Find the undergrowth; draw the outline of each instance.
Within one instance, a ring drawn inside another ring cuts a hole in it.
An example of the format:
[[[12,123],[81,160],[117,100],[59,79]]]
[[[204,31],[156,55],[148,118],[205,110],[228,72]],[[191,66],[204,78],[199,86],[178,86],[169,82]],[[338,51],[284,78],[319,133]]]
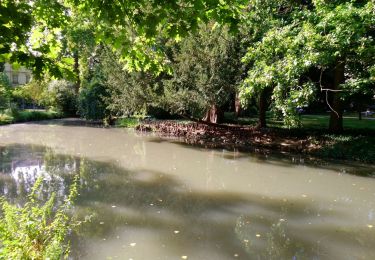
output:
[[[77,187],[77,177],[70,188],[70,192],[62,205],[56,207],[56,193],[52,194],[48,201],[44,202],[37,198],[40,193],[43,179],[39,178],[36,182],[27,198],[27,202],[23,206],[10,204],[3,197],[0,202],[1,207],[0,226],[0,259],[60,259],[68,257],[70,250],[70,245],[67,237],[70,231],[80,223],[74,220],[70,217],[69,212],[73,207],[73,203],[78,194]]]

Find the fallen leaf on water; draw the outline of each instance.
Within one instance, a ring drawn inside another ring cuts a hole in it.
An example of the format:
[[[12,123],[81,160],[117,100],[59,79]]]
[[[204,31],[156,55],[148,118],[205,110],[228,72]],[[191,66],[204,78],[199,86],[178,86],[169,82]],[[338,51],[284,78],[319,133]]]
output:
[[[181,256],[182,259],[187,259],[189,257],[185,256]]]
[[[130,243],[131,248],[132,247],[136,246],[136,243]]]

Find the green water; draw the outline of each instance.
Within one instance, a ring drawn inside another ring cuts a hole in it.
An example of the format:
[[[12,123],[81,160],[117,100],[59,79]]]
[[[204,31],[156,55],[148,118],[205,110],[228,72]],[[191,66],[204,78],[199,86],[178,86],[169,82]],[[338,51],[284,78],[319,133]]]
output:
[[[89,217],[91,221],[84,224],[78,232],[72,235],[72,258],[77,259],[291,259],[375,259],[375,177],[375,169],[372,165],[307,164],[300,158],[268,158],[231,151],[198,149],[148,135],[141,135],[124,129],[105,129],[84,124],[84,122],[71,120],[61,120],[34,124],[22,124],[0,127],[0,194],[17,203],[22,202],[38,176],[44,176],[43,195],[46,199],[55,191],[60,202],[65,198],[74,175],[80,174],[80,194],[75,207],[75,214],[81,219]]]

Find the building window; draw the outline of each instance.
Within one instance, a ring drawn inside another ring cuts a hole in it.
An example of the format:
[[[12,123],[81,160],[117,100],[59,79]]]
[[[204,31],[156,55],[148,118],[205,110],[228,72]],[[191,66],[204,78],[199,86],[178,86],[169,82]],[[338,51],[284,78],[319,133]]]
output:
[[[12,78],[12,83],[14,84],[18,84],[19,83],[18,78],[18,74],[17,73],[13,73]]]

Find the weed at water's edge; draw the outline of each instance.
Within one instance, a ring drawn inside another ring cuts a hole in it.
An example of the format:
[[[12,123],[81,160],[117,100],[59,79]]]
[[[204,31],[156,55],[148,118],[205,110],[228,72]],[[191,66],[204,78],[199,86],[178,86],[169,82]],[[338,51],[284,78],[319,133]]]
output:
[[[139,126],[139,119],[137,118],[121,118],[117,120],[115,124],[117,125],[115,126],[129,128],[135,128],[138,124]]]
[[[39,178],[34,185],[32,191],[27,197],[27,201],[23,206],[10,204],[3,197],[0,202],[1,207],[0,226],[0,259],[59,259],[68,257],[70,250],[69,240],[67,242],[67,236],[70,231],[80,223],[72,220],[68,213],[72,209],[73,203],[78,194],[77,184],[78,178],[76,178],[70,189],[70,193],[61,206],[55,206],[55,194],[53,194],[47,202],[43,203],[38,199],[38,194],[41,190],[43,179]]]

